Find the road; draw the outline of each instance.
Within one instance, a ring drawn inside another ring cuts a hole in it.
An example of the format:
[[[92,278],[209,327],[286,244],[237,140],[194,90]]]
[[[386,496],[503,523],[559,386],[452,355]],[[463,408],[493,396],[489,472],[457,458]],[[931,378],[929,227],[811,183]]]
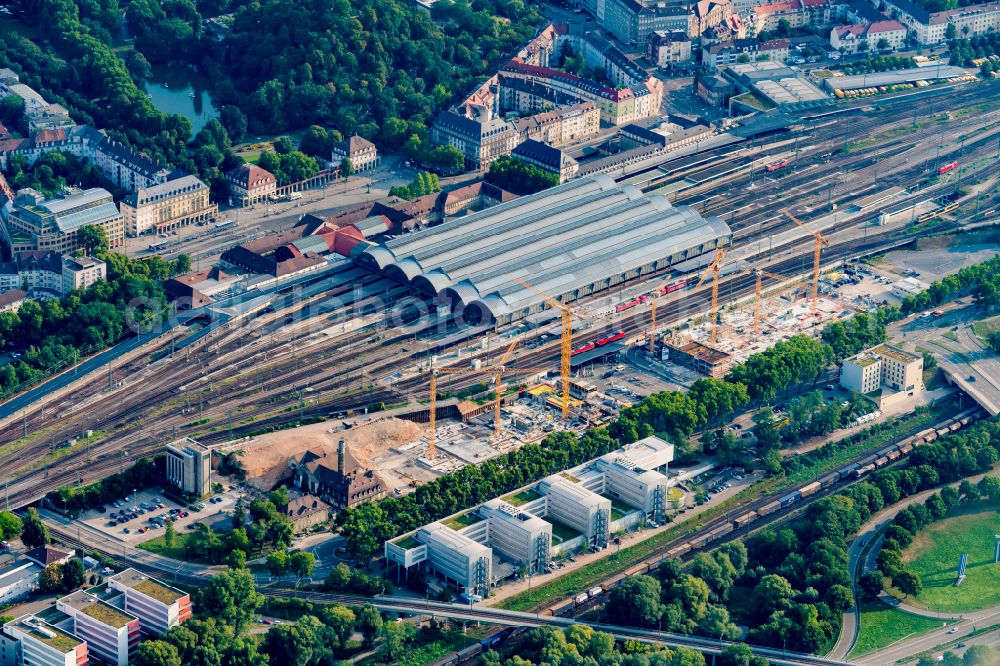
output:
[[[884,603],[913,614],[942,620],[942,628],[914,638],[901,641],[889,647],[858,658],[859,663],[876,665],[892,663],[896,660],[923,652],[944,643],[958,640],[961,636],[974,630],[974,626],[985,627],[1000,623],[1000,606],[966,614],[940,613],[915,607],[883,592],[879,597]],[[877,556],[881,543],[881,534],[900,511],[914,504],[924,502],[930,495],[940,492],[940,488],[934,488],[913,495],[898,503],[883,509],[868,519],[858,531],[849,548],[849,569],[856,599],[860,599],[857,583],[858,578],[866,572],[875,570]],[[840,638],[828,656],[835,659],[846,658],[856,643],[858,626],[858,611],[856,607],[845,612]],[[981,474],[967,479],[976,484],[986,474]],[[869,544],[873,545],[865,554],[864,562],[860,563],[861,556]],[[949,633],[948,625],[958,629],[957,633]],[[958,487],[960,481],[948,485]],[[984,635],[983,640],[993,640]]]

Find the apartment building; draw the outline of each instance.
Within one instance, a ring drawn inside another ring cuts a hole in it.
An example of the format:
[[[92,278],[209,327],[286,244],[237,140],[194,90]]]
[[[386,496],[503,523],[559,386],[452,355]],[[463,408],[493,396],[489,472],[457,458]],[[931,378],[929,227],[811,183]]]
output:
[[[166,480],[172,485],[178,488],[183,492],[192,494],[200,497],[209,493],[211,486],[211,450],[190,438],[183,438],[168,444],[165,448],[166,470]]]
[[[954,25],[956,36],[969,38],[1000,29],[1000,2],[989,2],[936,12],[930,12],[910,0],[886,0],[887,13],[904,25],[914,36],[917,42],[922,45],[930,45],[939,44],[945,41],[949,25]]]
[[[92,188],[84,191],[74,188],[64,188],[60,195],[52,199],[45,199],[39,192],[29,189],[20,190],[15,197],[12,210],[7,220],[8,234],[22,236],[21,242],[14,242],[15,249],[34,250],[52,250],[66,254],[81,248],[76,235],[83,226],[97,225],[103,227],[111,250],[124,246],[124,219],[115,204],[112,195],[104,189]]]
[[[0,660],[4,665],[31,666],[87,666],[89,662],[89,652],[87,642],[32,615],[24,615],[4,624],[0,636]]]
[[[162,183],[140,188],[122,200],[121,205],[126,231],[131,237],[149,233],[161,233],[194,223],[205,222],[215,219],[218,213],[218,206],[210,202],[209,187],[195,176],[187,175]]]
[[[778,27],[780,22],[784,20],[793,28],[803,27],[808,25],[817,26],[825,26],[830,24],[832,19],[837,14],[832,9],[830,0],[783,0],[785,1],[763,4],[755,7],[750,15],[750,34],[756,34],[765,31],[773,32]]]
[[[227,172],[226,177],[232,201],[241,205],[251,205],[275,194],[277,189],[276,177],[265,169],[253,164],[244,164]]]
[[[190,619],[192,612],[190,595],[139,572],[130,568],[107,578],[107,589],[124,594],[124,609],[139,619],[143,631],[152,634],[157,635]]]
[[[93,594],[80,590],[56,600],[56,610],[71,618],[72,634],[86,642],[90,653],[113,666],[127,666],[129,659],[140,641],[141,624],[139,618],[102,600]]]
[[[765,41],[755,38],[746,38],[719,42],[704,46],[702,50],[702,62],[705,67],[717,69],[721,67],[737,64],[742,60],[749,62],[764,60],[777,63],[784,63],[789,55],[790,41],[786,39],[777,39]]]
[[[61,263],[62,268],[61,275],[62,280],[61,291],[64,294],[74,289],[86,290],[98,281],[106,279],[106,264],[101,260],[85,256],[76,257],[68,255],[63,255]]]
[[[649,34],[655,31],[684,30],[690,37],[696,29],[696,23],[692,12],[684,4],[644,3],[637,0],[605,0],[605,10],[603,19],[598,19],[602,26],[608,33],[627,46],[641,46],[645,44]]]
[[[647,39],[647,58],[658,66],[663,67],[690,62],[692,53],[691,40],[684,30],[673,30],[669,31],[652,31]]]
[[[513,124],[518,134],[518,140],[522,142],[531,139],[537,140],[556,147],[591,137],[598,132],[600,125],[600,115],[596,106],[590,101],[560,107],[515,120]],[[515,87],[522,82],[514,78]]]
[[[873,51],[882,49],[895,50],[902,49],[905,45],[907,32],[906,27],[897,21],[887,20],[876,22],[836,26],[831,29],[829,41],[832,49],[852,54],[856,53],[860,50],[869,50]]]
[[[885,387],[898,392],[909,392],[923,388],[922,381],[923,357],[887,344],[882,344],[844,360],[841,368],[840,383],[843,387],[864,394],[868,394]]]

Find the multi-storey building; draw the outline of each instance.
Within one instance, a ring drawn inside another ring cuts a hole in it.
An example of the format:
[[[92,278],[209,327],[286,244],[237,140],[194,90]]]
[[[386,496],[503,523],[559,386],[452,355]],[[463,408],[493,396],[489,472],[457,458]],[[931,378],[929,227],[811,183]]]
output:
[[[949,25],[953,25],[956,37],[972,37],[984,34],[993,30],[1000,30],[1000,2],[993,2],[978,4],[936,12],[930,12],[910,0],[886,0],[887,13],[907,27],[920,45],[928,45],[942,43],[946,38]]]
[[[605,0],[605,16],[599,21],[606,31],[627,46],[641,46],[645,44],[649,34],[654,31],[683,30],[690,35],[696,30],[694,16],[688,7],[682,4],[644,3],[637,0]]]
[[[182,438],[167,445],[165,449],[166,467],[166,478],[168,482],[186,493],[202,496],[208,493],[211,487],[211,450],[190,438]]]
[[[751,17],[751,34],[756,34],[762,31],[773,31],[778,28],[780,21],[787,21],[791,28],[809,26],[827,26],[836,15],[832,8],[830,0],[786,0],[760,5],[754,8]]]
[[[89,651],[102,660],[114,666],[126,666],[140,639],[141,624],[139,618],[102,600],[95,595],[79,590],[56,601],[56,609],[72,619],[72,634],[86,641]]]
[[[905,46],[907,30],[900,22],[890,20],[880,22],[836,26],[831,29],[829,41],[832,48],[847,53],[857,53],[864,46],[864,50],[899,50]]]
[[[887,344],[882,344],[844,360],[841,368],[840,383],[845,388],[865,394],[878,390],[884,386],[896,392],[911,392],[922,387],[923,358],[919,355],[911,353]]]
[[[93,160],[104,176],[120,187],[132,191],[167,182],[175,173],[147,155],[109,138],[106,138],[98,144],[94,154]]]
[[[415,536],[418,541],[426,546],[426,560],[433,569],[466,593],[487,596],[492,576],[492,550],[455,530],[437,522],[420,528]]]
[[[598,547],[607,546],[610,526],[611,501],[557,474],[546,477],[539,485],[539,491],[547,497],[547,515],[575,530],[584,536],[588,544]]]
[[[535,166],[559,176],[559,184],[574,177],[580,169],[577,161],[559,149],[533,139],[529,139],[516,147],[512,152],[513,156]]]
[[[691,61],[691,40],[684,30],[672,30],[670,31],[652,31],[647,39],[647,58],[660,67],[666,67]]]
[[[266,170],[254,164],[244,164],[226,173],[226,179],[229,185],[230,195],[234,203],[242,205],[251,205],[275,194],[277,187],[277,182],[275,176]]]
[[[104,189],[94,188],[83,191],[73,188],[65,188],[59,197],[46,200],[39,192],[28,189],[19,191],[13,202],[13,208],[7,220],[8,232],[17,232],[28,238],[19,248],[15,243],[15,249],[50,250],[68,253],[80,248],[77,236],[80,229],[85,226],[97,225],[103,227],[110,248],[115,249],[124,245],[124,219],[114,203],[112,195]]]
[[[517,131],[511,123],[498,118],[482,121],[473,119],[452,111],[443,111],[437,118],[432,128],[432,141],[436,144],[454,146],[465,158],[466,166],[471,169],[486,171],[491,163],[500,157],[509,154],[517,144]]]
[[[218,213],[218,206],[210,202],[209,188],[195,176],[187,175],[162,183],[140,188],[122,200],[121,206],[127,232],[131,237],[147,233],[161,233],[194,223],[206,222],[215,218]]]
[[[3,625],[2,634],[0,638],[0,653],[3,663],[20,666],[87,666],[89,662],[89,654],[87,642],[32,615],[24,615]]]
[[[692,37],[700,37],[707,29],[722,25],[728,25],[733,16],[733,7],[729,0],[701,0],[692,6],[693,26]]]
[[[2,69],[0,73],[0,98],[12,95],[22,98],[24,105],[24,112],[30,131],[51,130],[73,126],[74,122],[66,108],[58,104],[51,104],[32,88],[19,82],[19,76],[10,69]]]
[[[518,140],[522,142],[531,139],[543,142],[551,146],[560,146],[588,138],[596,134],[600,127],[600,114],[596,106],[591,102],[582,102],[539,113],[513,121],[514,126],[518,134]],[[511,83],[520,84],[521,80],[513,79]]]
[[[490,546],[509,560],[519,565],[528,567],[530,572],[542,571],[547,566],[552,540],[552,524],[497,498],[485,503],[478,511],[488,524],[488,542]]]
[[[157,635],[190,619],[192,612],[190,595],[130,568],[107,578],[108,589],[124,595],[124,609],[139,619],[143,631],[152,634]]]
[[[62,293],[66,293],[74,289],[86,290],[98,281],[106,279],[106,265],[103,261],[90,257],[82,256],[78,257],[63,255],[62,260]]]
[[[741,60],[748,61],[766,60],[782,64],[788,58],[790,43],[788,39],[777,39],[766,41],[762,41],[756,38],[743,39],[719,42],[704,46],[702,50],[702,61],[704,66],[717,69],[721,67],[736,64]]]
[[[336,144],[332,150],[332,161],[335,166],[339,165],[344,158],[349,159],[354,173],[363,172],[377,167],[379,160],[377,149],[374,143],[358,135],[354,135]]]
[[[38,589],[39,577],[42,570],[41,566],[27,558],[6,556],[6,560],[0,567],[0,604],[6,605],[25,597]]]

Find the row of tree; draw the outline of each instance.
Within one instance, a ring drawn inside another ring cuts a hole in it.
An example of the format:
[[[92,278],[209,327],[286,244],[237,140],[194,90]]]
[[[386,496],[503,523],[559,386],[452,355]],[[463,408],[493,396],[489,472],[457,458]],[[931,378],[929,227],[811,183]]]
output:
[[[146,488],[161,483],[165,473],[165,460],[163,456],[151,458],[141,458],[128,468],[121,472],[112,474],[98,481],[81,487],[65,486],[49,493],[47,497],[54,504],[67,510],[76,511],[97,508],[133,493],[135,489]]]
[[[911,314],[941,305],[964,293],[971,293],[978,303],[993,310],[1000,305],[1000,254],[980,263],[962,268],[958,272],[935,281],[926,289],[913,296],[908,296],[903,299],[901,310],[903,314]]]
[[[439,192],[441,189],[439,178],[436,174],[420,171],[412,182],[408,185],[396,186],[391,187],[389,194],[406,200],[410,200],[418,197]]]
[[[16,191],[25,188],[35,189],[47,197],[52,197],[61,189],[67,186],[84,188],[99,187],[106,189],[119,199],[126,193],[105,179],[98,168],[82,159],[61,151],[51,151],[42,154],[31,165],[25,156],[17,154],[8,155],[6,166],[3,172],[12,189]]]
[[[994,30],[968,38],[966,29],[960,36],[953,24],[949,23],[946,37],[949,41],[950,64],[965,67],[972,67],[972,60],[987,58],[1000,55],[1000,36]],[[987,71],[991,73],[997,69],[994,62]]]

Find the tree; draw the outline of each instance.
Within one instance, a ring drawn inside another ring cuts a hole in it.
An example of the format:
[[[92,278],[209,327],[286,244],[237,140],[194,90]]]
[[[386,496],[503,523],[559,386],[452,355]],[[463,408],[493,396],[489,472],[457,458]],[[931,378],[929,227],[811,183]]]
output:
[[[605,609],[605,616],[631,625],[643,627],[656,627],[662,613],[662,609],[660,601],[661,587],[659,580],[649,576],[641,575],[628,578],[610,592]]]
[[[347,643],[354,631],[357,619],[354,612],[348,607],[341,605],[331,605],[322,607],[320,618],[324,625],[332,629],[337,637],[342,650]]]
[[[296,551],[289,556],[288,561],[289,568],[297,577],[302,578],[311,576],[315,568],[316,561],[313,553],[305,551]]]
[[[50,564],[42,572],[39,581],[39,588],[44,592],[52,592],[63,591],[61,569],[60,565],[56,564]]]
[[[68,592],[75,590],[83,586],[86,581],[85,569],[82,560],[74,557],[61,566],[61,576],[63,589]]]
[[[136,666],[182,666],[183,663],[178,649],[172,644],[163,640],[147,640],[140,643],[136,649],[135,655],[129,661]]]
[[[280,550],[270,553],[267,557],[267,567],[272,576],[282,576],[288,571],[288,557],[285,551]]]
[[[264,602],[263,596],[256,591],[253,576],[245,569],[226,571],[215,576],[203,590],[201,597],[201,602],[207,615],[215,617],[234,626],[238,632],[251,623],[257,612]]]
[[[1000,330],[989,333],[987,340],[988,344],[993,351],[1000,353]]]
[[[859,587],[869,599],[876,599],[883,590],[883,576],[876,572],[868,572],[861,576],[858,581]]]
[[[719,666],[750,666],[753,655],[751,649],[746,644],[740,643],[725,646],[722,651],[718,662]]]
[[[247,557],[246,552],[242,550],[235,549],[230,551],[227,562],[229,567],[233,569],[242,569],[246,568]]]
[[[50,542],[48,531],[36,509],[29,508],[27,516],[24,520],[21,538],[22,542],[29,548],[37,548],[46,545]]]
[[[894,586],[906,595],[918,595],[922,590],[922,583],[919,575],[912,571],[904,569],[893,576],[892,581]]]
[[[105,230],[101,225],[87,225],[80,228],[77,233],[77,241],[86,254],[90,256],[94,256],[107,251],[109,246]]]
[[[367,603],[361,610],[357,618],[357,628],[362,634],[365,646],[370,648],[373,643],[375,637],[381,629],[383,624],[382,618],[378,610]]]
[[[558,185],[560,181],[560,175],[540,168],[516,157],[506,155],[499,158],[490,164],[489,172],[485,176],[486,181],[506,190],[521,194],[531,194]]]
[[[774,612],[787,609],[794,597],[794,591],[787,579],[779,575],[769,574],[763,577],[754,589],[754,597],[758,614],[762,617],[767,617]]]
[[[173,520],[168,519],[165,524],[164,541],[164,545],[168,548],[172,548],[175,541],[176,531],[173,524]]]
[[[16,538],[21,534],[23,526],[22,520],[15,514],[6,509],[0,512],[0,534],[4,539],[8,540]]]
[[[404,653],[408,642],[412,639],[413,631],[412,625],[401,622],[390,622],[383,624],[381,631],[383,641],[377,653],[382,663],[394,663],[400,660]]]
[[[877,48],[881,51],[887,50],[891,47],[887,39],[883,37],[878,40],[877,44]]]
[[[354,174],[354,169],[350,158],[344,156],[340,163],[340,175],[343,179],[347,179]]]

